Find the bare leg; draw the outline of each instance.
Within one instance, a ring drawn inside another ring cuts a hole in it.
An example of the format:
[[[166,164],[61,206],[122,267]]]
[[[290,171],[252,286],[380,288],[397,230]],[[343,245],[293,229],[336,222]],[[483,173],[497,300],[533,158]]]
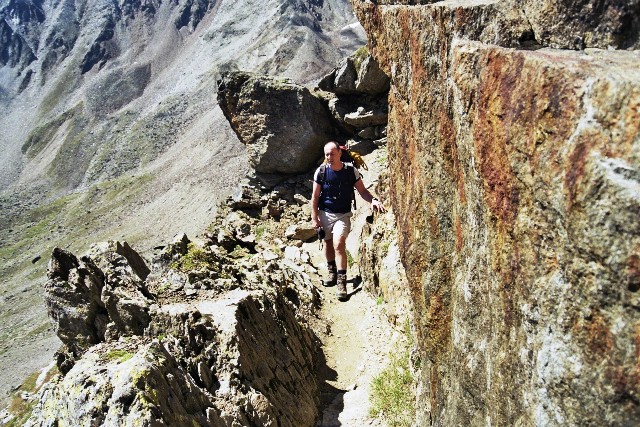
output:
[[[333,238],[333,246],[331,251],[334,252],[337,268],[339,270],[347,270],[346,240],[347,236],[341,236],[338,238]],[[328,243],[326,246],[329,247]]]
[[[335,260],[336,256],[333,244],[333,240],[326,240],[324,246],[324,252],[327,262],[330,262]]]

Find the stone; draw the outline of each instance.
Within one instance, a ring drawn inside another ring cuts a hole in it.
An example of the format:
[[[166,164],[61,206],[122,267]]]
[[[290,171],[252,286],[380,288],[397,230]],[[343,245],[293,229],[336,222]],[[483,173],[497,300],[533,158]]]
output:
[[[291,246],[287,246],[284,251],[285,258],[294,261],[299,261],[301,256],[301,252],[299,248],[297,247]]]
[[[358,153],[363,156],[369,154],[375,150],[377,146],[373,141],[366,139],[354,139],[348,141],[347,144],[350,150],[352,150]]]
[[[101,318],[106,317],[106,310],[101,298],[101,294],[104,283],[104,273],[88,258],[79,259],[72,254],[59,248],[54,248],[48,267],[48,279],[44,288],[44,297],[49,316],[54,322],[54,328],[57,335],[65,346],[63,353],[69,354],[72,359],[78,357],[92,345],[104,340],[104,330],[101,326],[107,323]]]
[[[296,193],[293,197],[295,202],[300,206],[304,206],[308,204],[310,202],[309,201],[306,197],[301,194]]]
[[[640,3],[636,0],[628,0],[598,3],[567,0],[554,1],[548,0],[539,1],[529,0],[517,3],[513,0],[514,7],[521,7],[524,14],[531,24],[532,30],[532,37],[539,45],[556,48],[573,49],[597,48],[606,49],[610,48],[621,49],[639,49],[640,20],[639,7]]]
[[[115,252],[125,257],[130,266],[133,271],[140,279],[144,281],[150,273],[150,270],[145,261],[139,253],[132,249],[127,242],[115,242]],[[183,234],[183,238],[184,238],[188,241],[186,234]]]
[[[271,261],[278,259],[279,257],[277,254],[270,250],[266,250],[262,252],[261,253],[266,262]]]
[[[369,55],[362,62],[358,74],[358,78],[355,89],[359,92],[376,95],[385,94],[390,89],[390,79],[379,66],[373,57]]]
[[[320,100],[311,94],[309,90],[293,83],[255,74],[240,72],[224,73],[218,83],[218,102],[225,116],[240,139],[246,146],[251,166],[260,174],[290,174],[308,172],[322,156],[322,148],[327,141],[332,140],[335,132],[328,113]]]
[[[335,72],[335,78],[332,92],[339,94],[347,94],[354,93],[356,90],[357,71],[355,67],[353,59],[351,57],[347,57],[340,64]]]
[[[354,112],[349,113],[344,116],[344,121],[348,124],[360,128],[379,125],[386,125],[388,115],[387,111],[380,109],[376,109],[368,110],[363,107],[358,107],[358,109]]]
[[[316,231],[311,225],[307,224],[292,224],[286,229],[285,235],[287,238],[292,239],[304,241],[308,241],[316,236]]]
[[[376,131],[377,127],[375,126],[371,126],[364,129],[363,129],[358,132],[358,136],[362,138],[373,140],[374,139],[379,135]]]
[[[243,185],[236,194],[233,195],[232,200],[230,207],[235,210],[256,209],[260,209],[267,203],[263,199],[260,190],[252,186],[247,185]]]
[[[334,91],[335,85],[336,74],[337,68],[334,68],[331,72],[325,75],[318,83],[317,87],[323,91],[332,92]]]

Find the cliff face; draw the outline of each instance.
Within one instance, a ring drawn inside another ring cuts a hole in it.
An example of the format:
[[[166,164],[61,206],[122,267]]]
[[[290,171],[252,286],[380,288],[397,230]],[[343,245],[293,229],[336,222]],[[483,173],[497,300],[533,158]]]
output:
[[[381,5],[353,0],[356,11],[369,36],[370,51],[391,78],[388,133],[391,198],[398,225],[399,245],[414,305],[422,363],[420,425],[599,425],[629,425],[640,421],[640,218],[640,56],[634,51],[589,49],[580,51],[563,49],[590,47],[638,48],[638,2],[563,2],[556,4],[526,2],[518,7],[508,1],[452,1],[421,5]]]

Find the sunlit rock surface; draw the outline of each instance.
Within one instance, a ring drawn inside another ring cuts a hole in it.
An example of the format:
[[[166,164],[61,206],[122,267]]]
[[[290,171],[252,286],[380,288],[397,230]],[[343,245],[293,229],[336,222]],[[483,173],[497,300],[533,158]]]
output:
[[[580,51],[551,48],[602,47],[633,47],[637,42],[637,23],[615,43],[615,33],[602,29],[606,22],[623,25],[613,10],[637,10],[637,2],[590,9],[594,14],[581,24],[594,23],[588,30],[569,20],[588,6],[565,4],[554,8],[526,3],[522,9],[501,1],[448,1],[431,5],[395,6],[353,1],[357,13],[369,35],[371,52],[391,78],[388,133],[391,199],[397,220],[400,252],[405,265],[417,321],[422,364],[420,425],[628,425],[640,422],[640,367],[638,363],[640,320],[640,56],[637,51],[587,49]],[[545,26],[547,33],[541,37],[536,26]],[[578,32],[583,42],[573,43]]]

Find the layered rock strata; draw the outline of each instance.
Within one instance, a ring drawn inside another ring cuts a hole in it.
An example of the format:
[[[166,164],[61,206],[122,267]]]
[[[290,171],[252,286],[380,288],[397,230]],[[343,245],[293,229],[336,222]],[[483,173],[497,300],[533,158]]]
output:
[[[526,3],[520,8],[507,1],[455,1],[421,5],[383,5],[352,1],[370,38],[370,51],[391,78],[388,133],[390,172],[390,194],[397,220],[400,252],[406,269],[416,315],[422,363],[420,425],[628,425],[640,422],[639,337],[640,181],[640,58],[636,52],[589,49],[578,51],[544,48],[602,47],[638,47],[637,2],[606,3],[601,7],[564,2],[556,5]],[[588,10],[582,21],[568,19]],[[603,27],[625,30],[604,32]]]

